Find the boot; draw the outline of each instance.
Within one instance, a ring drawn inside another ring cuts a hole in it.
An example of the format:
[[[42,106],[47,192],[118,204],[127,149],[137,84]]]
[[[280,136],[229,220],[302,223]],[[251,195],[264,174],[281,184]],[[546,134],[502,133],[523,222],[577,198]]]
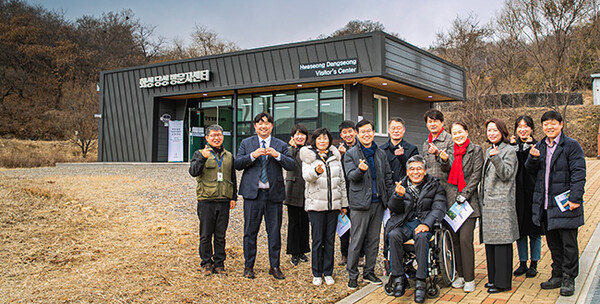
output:
[[[528,269],[526,261],[521,261],[520,264],[520,266],[513,272],[514,276],[520,276],[526,273]]]
[[[426,285],[425,281],[421,280],[416,280],[415,282],[415,286],[414,301],[417,303],[422,303],[425,301],[426,291]]]
[[[562,278],[558,277],[551,277],[548,281],[544,282],[541,283],[541,289],[545,289],[546,290],[551,289],[555,289],[561,287],[562,283]]]
[[[395,283],[394,290],[394,297],[401,297],[406,291],[409,287],[409,283],[404,275],[400,275],[402,276],[395,277],[394,280],[394,285]]]
[[[572,296],[574,293],[575,288],[574,277],[571,276],[566,274],[563,274],[562,283],[560,289],[560,295],[563,296]]]
[[[531,261],[530,266],[526,273],[526,277],[530,278],[534,277],[538,274],[537,267],[537,261]]]

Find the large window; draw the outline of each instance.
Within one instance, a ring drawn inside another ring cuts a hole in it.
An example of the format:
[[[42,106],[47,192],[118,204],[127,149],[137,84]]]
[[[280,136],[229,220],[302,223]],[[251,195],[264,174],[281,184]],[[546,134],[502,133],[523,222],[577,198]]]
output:
[[[327,88],[318,88],[239,95],[237,103],[237,129],[238,141],[253,134],[253,119],[255,115],[265,111],[272,114],[274,118],[274,126],[273,135],[287,142],[292,128],[297,123],[304,124],[310,132],[320,127],[329,128],[332,133],[337,133],[337,127],[343,119],[343,87],[329,87]]]
[[[388,114],[388,98],[385,96],[374,94],[373,97],[374,117],[375,129],[376,134],[381,135],[387,135],[387,124],[389,119]]]

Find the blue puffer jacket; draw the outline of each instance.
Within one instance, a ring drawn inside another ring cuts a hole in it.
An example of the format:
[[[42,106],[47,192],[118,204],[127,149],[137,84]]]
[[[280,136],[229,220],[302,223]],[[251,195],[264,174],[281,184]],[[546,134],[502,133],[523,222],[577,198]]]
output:
[[[548,197],[548,205],[547,216],[548,230],[563,229],[575,229],[584,224],[584,214],[583,201],[584,189],[586,178],[586,164],[583,150],[577,141],[568,137],[561,133],[558,144],[552,158],[551,163]],[[544,208],[546,157],[547,146],[546,141],[546,137],[536,144],[536,148],[540,151],[540,157],[535,159],[530,154],[525,164],[526,169],[530,172],[537,172],[536,177],[537,177],[533,196],[532,215],[534,224],[540,225],[542,213]],[[561,212],[554,199],[554,197],[566,191],[570,190],[569,202],[580,203],[580,207],[570,211]]]

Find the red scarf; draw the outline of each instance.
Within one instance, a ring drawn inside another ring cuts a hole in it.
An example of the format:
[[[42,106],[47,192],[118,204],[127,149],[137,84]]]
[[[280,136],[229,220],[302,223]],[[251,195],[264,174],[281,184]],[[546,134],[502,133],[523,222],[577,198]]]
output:
[[[429,133],[428,138],[428,140],[429,144],[430,144],[439,137],[444,130],[443,126],[440,132],[439,132],[435,138],[434,139],[431,133]]]
[[[458,186],[459,193],[466,187],[466,183],[464,178],[463,165],[463,157],[466,153],[468,147],[471,142],[468,138],[462,146],[454,144],[454,158],[449,175],[448,179],[448,183]]]

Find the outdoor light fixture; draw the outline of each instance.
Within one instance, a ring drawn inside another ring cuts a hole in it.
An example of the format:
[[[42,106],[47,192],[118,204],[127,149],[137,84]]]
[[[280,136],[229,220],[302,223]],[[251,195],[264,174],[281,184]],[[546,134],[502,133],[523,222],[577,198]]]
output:
[[[302,85],[300,84],[298,84],[297,87],[302,87]]]

